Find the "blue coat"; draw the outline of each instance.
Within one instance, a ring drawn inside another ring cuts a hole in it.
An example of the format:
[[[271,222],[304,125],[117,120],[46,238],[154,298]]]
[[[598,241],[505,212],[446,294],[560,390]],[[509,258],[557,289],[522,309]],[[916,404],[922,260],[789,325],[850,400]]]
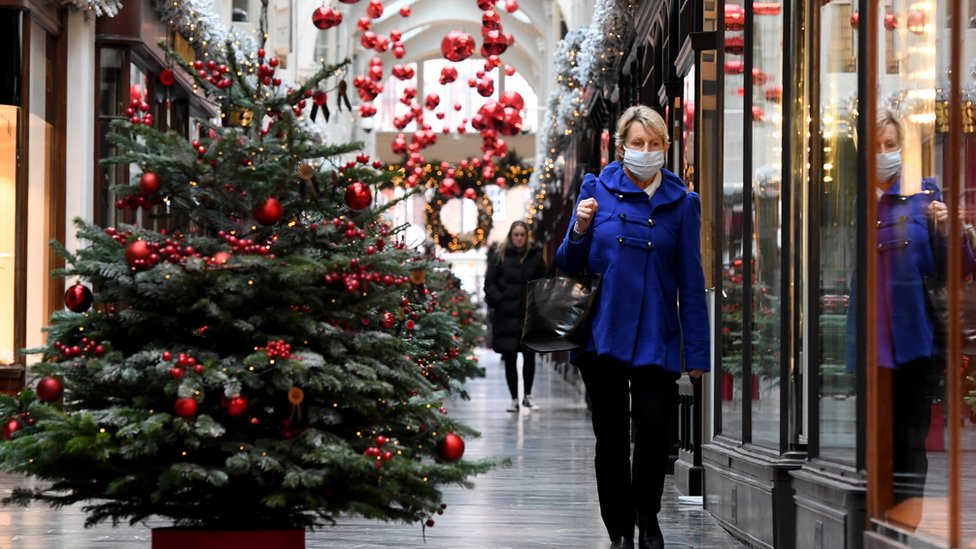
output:
[[[710,370],[710,338],[700,244],[701,206],[698,194],[688,191],[677,175],[662,169],[662,183],[650,200],[645,192],[631,182],[618,162],[612,162],[597,176],[587,173],[580,190],[579,200],[594,197],[599,207],[589,229],[579,242],[570,238],[576,220],[575,207],[568,232],[556,253],[556,265],[566,274],[578,274],[585,270],[603,275],[597,307],[592,317],[590,340],[582,350],[573,354],[572,361],[585,352],[610,357],[632,366],[656,366],[675,373],[695,369]]]

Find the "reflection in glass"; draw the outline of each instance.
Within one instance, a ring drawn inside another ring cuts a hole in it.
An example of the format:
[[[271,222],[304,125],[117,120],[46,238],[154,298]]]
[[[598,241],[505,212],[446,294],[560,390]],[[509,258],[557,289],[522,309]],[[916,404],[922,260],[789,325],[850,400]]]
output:
[[[722,157],[724,179],[723,184],[722,317],[721,343],[722,355],[721,397],[722,401],[722,434],[739,440],[742,436],[742,400],[744,392],[742,385],[743,313],[743,271],[742,256],[743,246],[742,223],[743,199],[743,148],[726,144]],[[743,135],[743,116],[744,18],[742,0],[730,0],[725,3],[724,130],[725,135]]]

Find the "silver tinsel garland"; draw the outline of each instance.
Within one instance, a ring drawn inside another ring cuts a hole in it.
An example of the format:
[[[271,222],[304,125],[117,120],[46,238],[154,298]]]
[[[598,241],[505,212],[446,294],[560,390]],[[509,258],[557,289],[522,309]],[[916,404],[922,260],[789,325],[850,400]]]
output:
[[[105,16],[114,17],[122,7],[122,0],[61,0],[63,5],[71,6],[97,16]]]

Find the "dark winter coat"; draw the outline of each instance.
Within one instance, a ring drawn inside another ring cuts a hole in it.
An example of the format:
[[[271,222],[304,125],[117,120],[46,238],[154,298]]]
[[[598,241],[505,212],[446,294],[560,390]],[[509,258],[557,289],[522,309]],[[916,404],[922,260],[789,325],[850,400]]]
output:
[[[591,338],[583,349],[572,354],[573,362],[583,353],[610,357],[631,366],[654,366],[679,374],[683,369],[710,371],[710,338],[700,246],[701,206],[698,194],[689,191],[675,174],[662,168],[662,183],[651,199],[628,178],[619,163],[613,161],[597,176],[588,173],[580,189],[579,201],[593,196],[599,205],[589,229],[579,242],[570,237],[576,221],[575,209],[565,238],[556,253],[556,265],[566,274],[577,274],[585,270],[603,275],[597,306],[591,321]]]
[[[509,247],[496,253],[504,253],[503,261],[499,263],[495,254],[490,254],[484,286],[486,303],[492,311],[492,350],[501,353],[515,353],[519,351],[525,305],[525,286],[528,281],[545,276],[546,268],[541,248],[533,246],[522,261],[518,250]]]

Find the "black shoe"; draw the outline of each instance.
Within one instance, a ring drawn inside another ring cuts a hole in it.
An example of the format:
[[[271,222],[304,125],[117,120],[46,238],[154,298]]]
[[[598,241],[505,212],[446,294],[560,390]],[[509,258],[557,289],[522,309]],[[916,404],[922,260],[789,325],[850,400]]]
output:
[[[610,549],[633,549],[634,545],[633,540],[622,536],[622,537],[616,539],[611,543]]]
[[[664,542],[663,538],[655,537],[639,537],[639,549],[664,549]]]
[[[647,516],[640,513],[638,515],[638,526],[639,530],[638,541],[638,549],[664,549],[664,542],[662,533],[659,526],[656,515]]]

